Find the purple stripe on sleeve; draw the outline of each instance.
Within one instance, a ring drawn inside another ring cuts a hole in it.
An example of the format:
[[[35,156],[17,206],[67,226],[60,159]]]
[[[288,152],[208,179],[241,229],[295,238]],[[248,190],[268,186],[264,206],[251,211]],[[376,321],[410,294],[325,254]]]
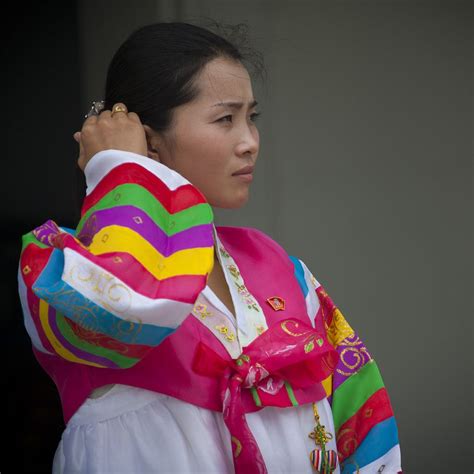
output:
[[[77,236],[84,245],[89,245],[93,236],[102,228],[111,225],[117,225],[127,227],[138,233],[165,257],[167,257],[178,251],[192,248],[209,247],[213,247],[214,244],[212,236],[212,224],[202,224],[180,232],[170,237],[143,211],[133,206],[128,205],[117,208],[104,209],[95,212],[87,221]]]
[[[364,344],[355,332],[350,336],[346,337],[338,346],[336,350],[341,355],[333,375],[333,392],[348,378],[353,374],[359,371],[372,358]]]

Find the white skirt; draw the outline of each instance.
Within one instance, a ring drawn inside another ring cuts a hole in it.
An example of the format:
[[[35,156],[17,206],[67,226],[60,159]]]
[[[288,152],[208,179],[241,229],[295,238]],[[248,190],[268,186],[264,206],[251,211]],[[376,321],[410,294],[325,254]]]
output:
[[[99,398],[88,398],[70,419],[58,444],[53,463],[53,474],[74,473],[126,474],[169,473],[234,473],[229,432],[225,424],[221,413],[201,408],[167,395],[131,386],[117,384]],[[300,406],[287,408],[267,407],[246,415],[247,422],[259,446],[269,474],[314,473],[308,455],[317,446],[308,435],[315,426],[312,403]],[[336,449],[332,411],[326,398],[317,403],[321,423],[333,437],[326,445],[327,449]],[[334,473],[340,474],[339,465]]]

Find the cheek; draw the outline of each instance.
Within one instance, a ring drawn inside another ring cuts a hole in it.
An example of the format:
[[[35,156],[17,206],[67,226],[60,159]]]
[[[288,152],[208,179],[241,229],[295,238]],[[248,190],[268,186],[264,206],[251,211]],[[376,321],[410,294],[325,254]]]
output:
[[[224,162],[224,157],[218,155],[218,159],[214,159],[209,153],[202,161],[202,165],[193,174],[193,183],[204,195],[207,201],[213,205],[221,206],[220,201],[235,194],[234,185],[238,183],[230,176],[231,172]]]
[[[193,154],[189,153],[187,156],[181,155],[175,163],[175,170],[183,176],[201,191],[207,197],[220,193],[226,186],[225,180],[228,179],[229,172],[224,164],[225,158],[214,148],[204,149],[202,148],[198,150],[194,150]]]
[[[233,171],[230,160],[232,155],[232,148],[222,131],[218,129],[204,127],[197,131],[194,128],[192,134],[182,135],[185,139],[179,141],[179,147],[176,151],[174,158],[173,168],[185,177],[194,185],[199,188],[206,197],[214,196],[225,193],[225,189],[229,187],[229,183],[230,176]]]
[[[200,180],[212,177],[215,179],[222,179],[229,171],[229,157],[231,152],[220,134],[209,135],[206,138],[193,144],[192,148],[188,151],[188,155],[192,158],[189,164],[191,173]]]

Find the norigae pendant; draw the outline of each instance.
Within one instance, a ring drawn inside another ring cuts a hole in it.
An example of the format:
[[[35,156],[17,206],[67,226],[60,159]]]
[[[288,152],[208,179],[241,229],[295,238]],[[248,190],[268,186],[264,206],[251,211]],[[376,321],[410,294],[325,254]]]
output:
[[[337,454],[334,450],[324,451],[320,449],[314,449],[310,454],[310,460],[313,467],[318,474],[327,474],[332,473],[336,469],[337,465]]]

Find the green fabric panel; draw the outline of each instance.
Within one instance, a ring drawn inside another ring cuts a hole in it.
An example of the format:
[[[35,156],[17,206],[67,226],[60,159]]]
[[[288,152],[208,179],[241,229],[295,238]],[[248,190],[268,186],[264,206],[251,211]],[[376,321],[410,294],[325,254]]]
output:
[[[69,343],[78,348],[86,352],[107,358],[111,360],[121,368],[127,368],[136,364],[140,360],[138,359],[124,356],[112,350],[91,344],[78,338],[64,319],[65,317],[63,314],[56,311],[56,319],[57,325],[62,334]]]
[[[384,384],[376,362],[373,359],[368,362],[357,372],[353,374],[340,385],[333,394],[332,405],[332,409],[336,433],[341,425],[354,415],[367,400],[371,396],[378,390],[384,387]]]
[[[34,243],[36,245],[41,248],[45,248],[49,247],[48,245],[43,243],[37,239],[33,233],[33,231],[30,232],[22,236],[22,247],[21,251],[23,251],[30,243]]]
[[[205,203],[197,204],[174,214],[170,214],[163,206],[148,190],[137,184],[131,183],[128,183],[118,186],[104,196],[82,216],[78,225],[76,234],[80,232],[85,223],[92,213],[99,210],[112,208],[125,205],[131,205],[136,207],[144,212],[169,236],[197,225],[208,224],[213,221],[213,214],[209,204]]]

